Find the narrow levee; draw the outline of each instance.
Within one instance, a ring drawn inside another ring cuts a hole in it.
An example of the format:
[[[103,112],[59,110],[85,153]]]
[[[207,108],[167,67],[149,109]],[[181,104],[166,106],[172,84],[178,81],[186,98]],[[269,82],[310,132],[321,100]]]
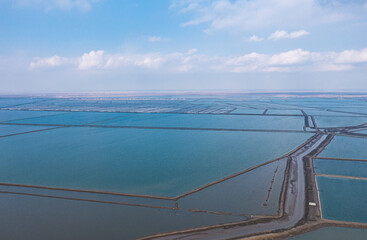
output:
[[[288,177],[286,182],[286,186],[284,194],[283,211],[280,217],[253,219],[249,221],[230,225],[197,229],[171,233],[165,233],[146,237],[145,239],[219,239],[234,239],[242,237],[256,235],[289,229],[297,225],[306,215],[306,207],[305,179],[303,159],[306,156],[315,155],[320,147],[325,147],[325,143],[327,140],[327,135],[316,134],[312,140],[298,149],[289,156],[288,169]]]

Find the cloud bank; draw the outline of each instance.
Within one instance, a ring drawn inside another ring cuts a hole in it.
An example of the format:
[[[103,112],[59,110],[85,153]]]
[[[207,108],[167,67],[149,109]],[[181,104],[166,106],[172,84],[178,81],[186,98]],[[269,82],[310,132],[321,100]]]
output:
[[[273,40],[275,41],[283,39],[293,39],[308,35],[310,33],[304,30],[301,30],[288,33],[288,32],[283,30],[279,30],[271,34],[268,38],[269,40]]]
[[[155,70],[173,72],[221,72],[226,73],[230,72],[234,73],[255,72],[284,72],[307,71],[343,71],[361,67],[365,67],[364,63],[367,63],[367,48],[359,50],[347,50],[339,52],[310,52],[300,48],[274,54],[265,54],[254,52],[242,55],[234,56],[210,56],[198,53],[197,49],[192,49],[184,53],[177,52],[166,54],[158,53],[136,54],[110,54],[102,50],[94,51],[94,50],[77,57],[71,58],[67,58],[59,56],[53,56],[49,58],[36,58],[27,66],[31,71],[35,70],[39,71],[46,68],[72,68],[80,71],[97,70],[101,70],[106,71],[114,69],[121,70],[141,68]]]

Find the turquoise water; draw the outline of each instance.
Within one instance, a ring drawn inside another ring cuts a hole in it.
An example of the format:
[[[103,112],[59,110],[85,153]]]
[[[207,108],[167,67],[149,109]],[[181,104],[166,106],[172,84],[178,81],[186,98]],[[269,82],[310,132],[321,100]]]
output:
[[[98,125],[134,126],[176,127],[207,128],[215,128],[238,129],[269,129],[292,130],[303,130],[304,119],[301,115],[300,117],[266,116],[232,115],[195,114],[183,114],[151,113],[140,113],[138,114],[131,114],[126,117],[104,122]]]
[[[148,198],[142,197],[136,197],[120,195],[95,193],[85,192],[67,191],[63,190],[53,190],[49,189],[28,187],[12,186],[0,185],[0,191],[7,191],[21,193],[35,194],[51,196],[81,199],[104,201],[121,203],[140,204],[144,205],[165,207],[174,208],[175,206],[175,201],[163,199]]]
[[[332,160],[314,159],[314,168],[317,174],[318,173],[322,174],[341,175],[346,176],[363,177],[367,177],[367,162],[357,161],[350,161]]]
[[[183,193],[218,179],[280,156],[290,151],[308,139],[312,135],[303,133],[220,132],[206,131],[176,130],[122,129],[88,128],[62,128],[53,130],[14,136],[0,139],[0,182],[4,182],[84,189],[89,189],[152,195],[173,196]]]
[[[322,128],[329,127],[341,127],[358,125],[362,124],[367,123],[367,116],[350,116],[346,117],[340,116],[332,116],[334,117],[328,116],[315,116],[315,119],[318,127]]]
[[[210,225],[233,222],[237,222],[245,219],[244,217],[228,216],[209,214],[192,213],[188,212],[116,205],[68,200],[6,194],[1,194],[0,197],[1,202],[0,207],[0,239],[7,239],[37,240],[94,239],[106,239],[110,240],[133,239],[147,235]]]
[[[243,108],[238,108],[236,109],[230,113],[234,113],[249,114],[261,114],[263,113],[265,109],[259,109]]]
[[[363,159],[367,159],[367,139],[361,138],[357,138],[341,136],[335,136],[333,140],[332,141],[319,156],[323,157],[338,158],[348,158]]]
[[[188,209],[215,211],[237,214],[275,215],[278,215],[279,203],[279,198],[284,178],[284,173],[286,165],[287,159],[282,159],[282,160],[266,165],[236,177],[214,185],[200,191],[187,196],[179,200],[179,205],[181,208]],[[268,193],[274,173],[274,172],[278,165],[278,167],[269,200],[266,202]],[[264,206],[264,202],[269,205]]]
[[[102,121],[114,118],[123,117],[129,115],[125,113],[113,113],[91,112],[65,112],[60,114],[51,116],[45,116],[43,117],[26,119],[10,121],[11,123],[15,123],[38,124],[62,124],[66,125],[70,124],[81,125],[96,122]]]
[[[346,113],[335,112],[329,111],[313,110],[305,109],[306,114],[310,115],[319,116],[359,116],[357,115]]]
[[[14,98],[8,97],[10,98],[4,97],[0,97],[0,107],[8,107],[20,105],[33,102],[38,102],[42,100],[44,99],[38,98]]]
[[[14,134],[22,133],[27,132],[33,131],[50,128],[48,127],[30,126],[9,125],[0,125],[0,137],[3,136]]]
[[[343,227],[325,227],[305,234],[289,238],[287,239],[292,240],[349,240],[347,239],[354,240],[363,240],[367,239],[367,229],[341,228]]]
[[[346,179],[322,177],[318,176],[317,181],[321,201],[322,217],[326,219],[357,222],[367,223],[367,181],[365,180]]]
[[[266,114],[281,114],[296,115],[302,115],[302,112],[299,110],[281,110],[273,109],[269,109]]]
[[[42,111],[18,111],[4,110],[0,110],[0,122],[10,121],[13,120],[27,118],[37,117],[44,116],[48,115],[61,114],[60,112]]]

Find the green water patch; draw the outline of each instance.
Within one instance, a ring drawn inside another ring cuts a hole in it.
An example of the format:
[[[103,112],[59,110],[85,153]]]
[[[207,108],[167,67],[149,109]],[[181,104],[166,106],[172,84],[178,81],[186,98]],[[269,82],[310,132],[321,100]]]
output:
[[[335,136],[332,141],[324,150],[319,156],[321,157],[340,158],[364,159],[367,159],[367,139],[342,136]]]
[[[89,128],[73,128],[69,127],[9,137],[0,139],[0,182],[93,190],[99,190],[137,194],[168,196],[172,197],[192,190],[198,187],[283,155],[305,142],[312,135],[304,133],[277,133],[177,130],[123,129]]]
[[[281,159],[281,160],[274,162],[238,176],[211,186],[183,198],[179,200],[179,207],[186,209],[190,209],[237,214],[273,215],[277,215],[278,214],[280,194],[283,182],[287,159]],[[268,191],[271,187],[270,195]]]
[[[27,126],[9,125],[0,125],[0,137],[16,134],[30,132],[45,129],[50,128],[48,127],[31,126]]]
[[[367,159],[366,162],[360,161],[350,161],[334,160],[314,159],[314,168],[316,173],[321,174],[340,175],[344,176],[363,177],[367,177]]]
[[[113,113],[91,112],[65,112],[62,114],[33,118],[18,120],[10,121],[10,123],[14,123],[35,124],[50,124],[73,125],[82,125],[90,123],[99,122],[106,120],[123,117],[129,114],[123,113]]]
[[[362,124],[367,123],[367,116],[350,116],[346,117],[342,116],[315,116],[315,119],[318,127],[321,128],[336,127],[340,127],[353,126]]]
[[[62,114],[60,112],[42,111],[31,111],[5,110],[0,110],[0,122],[4,122],[14,120],[28,118],[34,118],[51,115],[60,114]]]
[[[367,180],[348,179],[325,177],[317,176],[317,182],[321,201],[322,217],[326,219],[345,221],[358,222],[367,223]]]
[[[178,114],[156,113],[140,113],[138,114],[132,114],[126,117],[104,122],[98,125],[131,126],[143,126],[166,127],[204,128],[235,129],[254,129],[277,130],[303,130],[304,119],[303,116],[298,117],[296,116],[279,116],[235,115],[226,115],[204,114]]]
[[[344,228],[342,227],[325,227],[305,234],[288,238],[288,240],[342,240],[351,239],[356,240],[363,240],[367,239],[367,229]]]
[[[0,194],[1,203],[0,208],[1,213],[0,220],[0,239],[33,239],[44,240],[51,239],[55,240],[72,239],[134,239],[148,235],[164,232],[168,232],[224,223],[237,222],[245,219],[244,217],[226,216],[186,212],[175,210],[171,210],[147,208],[88,202],[18,195],[10,194]]]

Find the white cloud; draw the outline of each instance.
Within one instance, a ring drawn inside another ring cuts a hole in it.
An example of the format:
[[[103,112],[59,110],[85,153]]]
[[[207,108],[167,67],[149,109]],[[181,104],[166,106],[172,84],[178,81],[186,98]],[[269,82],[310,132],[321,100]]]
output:
[[[93,69],[97,70],[106,71],[113,69],[118,69],[122,71],[135,68],[155,70],[162,72],[229,72],[237,73],[250,72],[283,72],[306,71],[343,71],[366,66],[360,64],[367,63],[367,48],[360,50],[347,50],[339,52],[311,52],[299,48],[293,50],[272,54],[266,54],[254,52],[242,55],[230,56],[210,56],[197,53],[197,49],[192,49],[184,53],[177,52],[166,54],[158,53],[136,54],[108,54],[101,50],[86,53],[79,57],[69,58],[65,58],[57,56],[42,59],[38,58],[30,63],[29,69],[37,69],[53,67],[70,67],[85,71]]]
[[[367,48],[360,51],[352,50],[347,50],[342,52],[337,56],[336,61],[338,63],[353,63],[366,62],[367,60]]]
[[[42,68],[57,67],[62,65],[63,64],[68,63],[68,60],[69,59],[58,56],[52,56],[52,57],[41,59],[42,58],[37,58],[29,64],[29,69],[35,70],[34,69]]]
[[[105,66],[104,51],[100,50],[98,51],[92,51],[88,53],[83,54],[80,60],[80,62],[78,68],[83,70],[91,68],[99,68]]]
[[[264,38],[259,37],[255,35],[252,36],[247,39],[247,41],[252,42],[260,42],[264,40]]]
[[[43,8],[47,10],[56,9],[69,10],[75,8],[84,11],[88,11],[91,7],[92,3],[100,1],[101,0],[16,0],[16,4],[21,7],[38,6]]]
[[[198,50],[196,49],[191,49],[186,53],[189,55],[195,54]]]
[[[273,40],[275,41],[283,39],[292,39],[297,38],[308,35],[310,33],[304,30],[301,30],[288,33],[288,32],[283,30],[279,30],[271,34],[268,38],[269,40]]]
[[[326,24],[350,19],[365,18],[367,12],[367,8],[363,7],[363,3],[354,1],[345,1],[339,4],[326,4],[325,1],[315,0],[221,0],[175,0],[170,9],[176,9],[182,14],[186,14],[190,19],[181,25],[184,26],[196,25],[206,23],[207,28],[211,31],[226,30],[238,32],[239,31],[246,31],[256,29],[293,28],[304,26]]]
[[[148,38],[148,41],[153,42],[164,42],[169,40],[170,39],[160,37],[158,36],[152,36]]]

